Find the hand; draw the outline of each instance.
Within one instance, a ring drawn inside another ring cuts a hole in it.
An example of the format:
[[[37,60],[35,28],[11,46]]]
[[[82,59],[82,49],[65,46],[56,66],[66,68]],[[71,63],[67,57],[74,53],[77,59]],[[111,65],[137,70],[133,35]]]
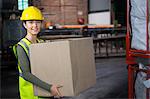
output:
[[[62,97],[61,92],[60,94],[59,88],[63,87],[59,85],[52,85],[50,91],[52,96],[61,97]]]

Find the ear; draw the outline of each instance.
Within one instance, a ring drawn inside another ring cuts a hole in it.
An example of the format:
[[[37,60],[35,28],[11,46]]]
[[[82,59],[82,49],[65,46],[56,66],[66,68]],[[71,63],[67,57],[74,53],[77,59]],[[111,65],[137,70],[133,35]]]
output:
[[[26,29],[26,24],[27,23],[23,22],[23,25]]]

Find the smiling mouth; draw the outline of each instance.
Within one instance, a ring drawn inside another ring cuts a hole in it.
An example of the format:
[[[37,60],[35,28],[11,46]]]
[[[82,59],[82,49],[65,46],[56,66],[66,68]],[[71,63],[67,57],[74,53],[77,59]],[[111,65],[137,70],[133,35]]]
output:
[[[32,29],[32,31],[38,31],[38,29]]]
[[[35,31],[39,31],[37,30],[32,30]]]

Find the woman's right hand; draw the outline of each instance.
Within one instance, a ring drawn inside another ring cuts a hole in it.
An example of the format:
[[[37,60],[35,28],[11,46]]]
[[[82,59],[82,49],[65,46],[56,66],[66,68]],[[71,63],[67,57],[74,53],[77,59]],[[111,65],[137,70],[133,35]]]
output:
[[[52,96],[61,97],[62,97],[61,92],[60,94],[59,88],[63,87],[59,85],[52,85],[50,91]]]

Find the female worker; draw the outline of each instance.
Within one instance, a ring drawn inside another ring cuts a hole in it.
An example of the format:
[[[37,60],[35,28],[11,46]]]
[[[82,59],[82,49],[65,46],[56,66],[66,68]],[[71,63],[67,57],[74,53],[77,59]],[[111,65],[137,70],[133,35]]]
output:
[[[49,84],[42,81],[31,73],[30,67],[29,52],[29,48],[30,44],[37,43],[41,42],[42,41],[37,38],[37,35],[40,31],[42,23],[43,18],[44,19],[40,10],[32,5],[24,10],[22,14],[21,19],[23,21],[23,25],[25,28],[27,32],[26,36],[14,47],[14,51],[18,60],[19,78],[19,84],[20,98],[23,99],[39,99],[39,97],[38,96],[34,96],[33,88],[33,84],[34,84],[50,92],[52,96],[56,96],[60,97],[61,95],[60,91],[59,93],[59,88],[60,86],[52,84],[52,85]]]

